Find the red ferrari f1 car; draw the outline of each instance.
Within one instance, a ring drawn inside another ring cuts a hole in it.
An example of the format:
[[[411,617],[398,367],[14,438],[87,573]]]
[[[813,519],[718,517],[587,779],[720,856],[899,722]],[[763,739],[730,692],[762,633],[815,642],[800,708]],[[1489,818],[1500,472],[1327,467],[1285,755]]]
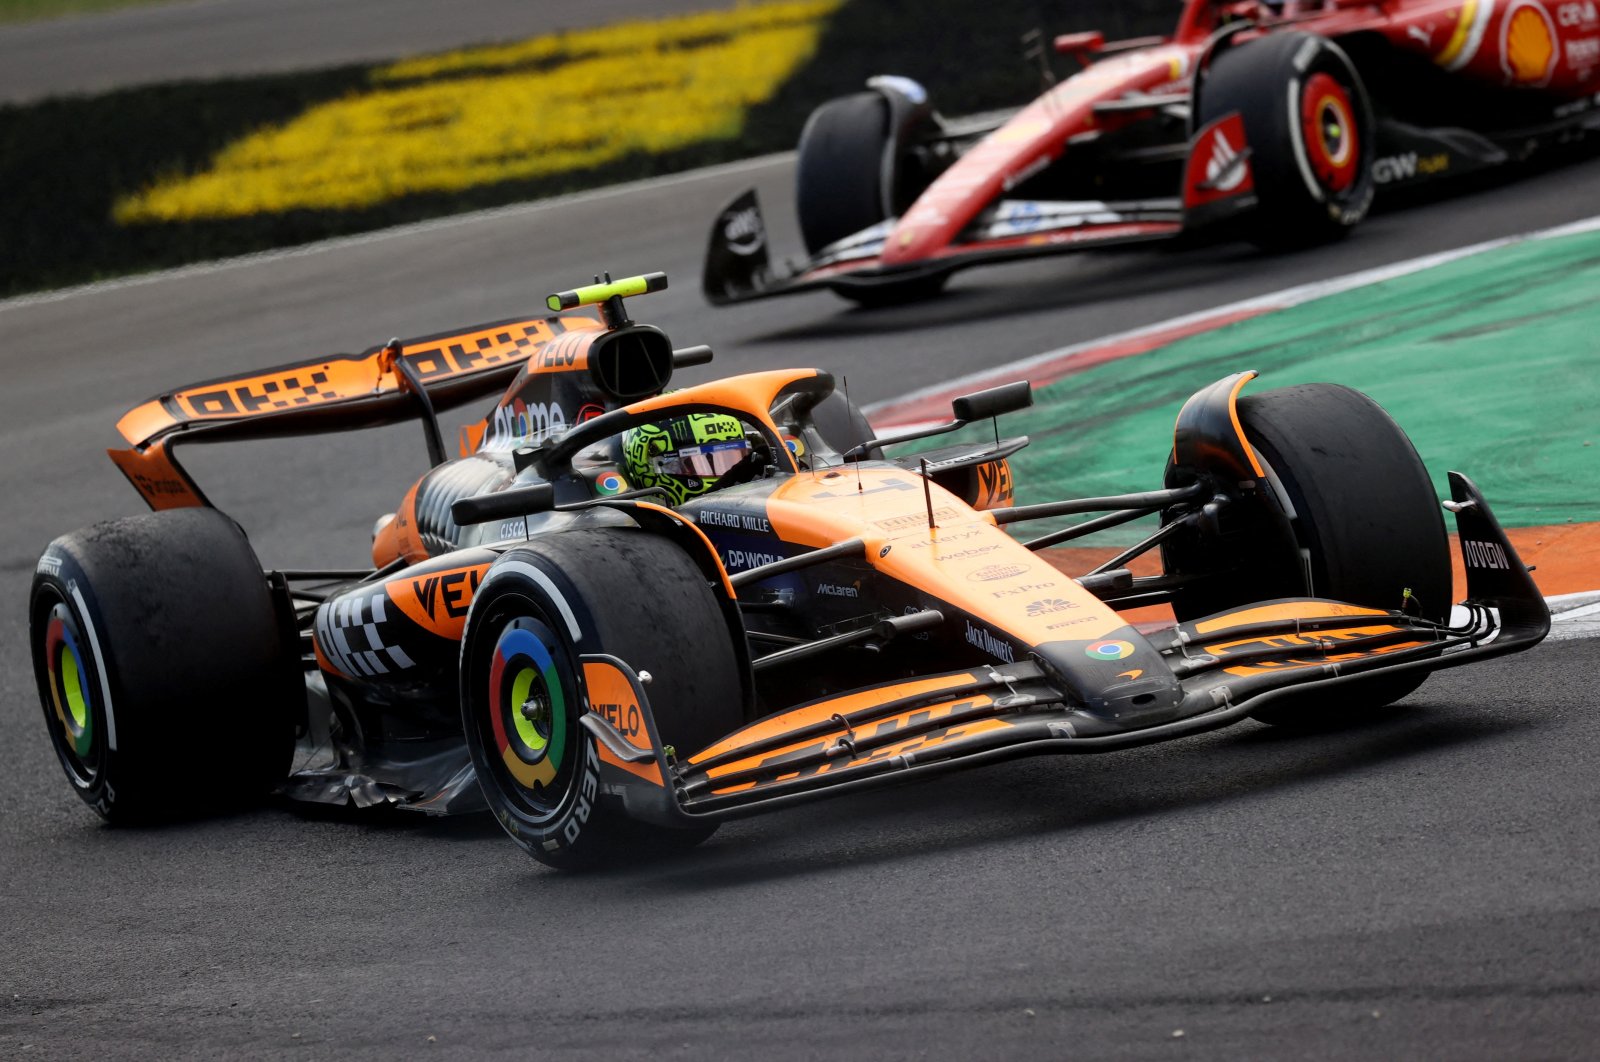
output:
[[[939,116],[923,86],[902,77],[873,77],[867,91],[828,102],[813,112],[799,139],[795,201],[807,258],[780,269],[772,266],[761,209],[752,190],[736,198],[714,222],[702,283],[709,302],[720,304],[824,286],[865,304],[935,293],[953,271],[972,265],[1207,230],[1240,234],[1268,246],[1310,245],[1342,234],[1366,216],[1376,188],[1432,181],[1523,158],[1538,146],[1600,130],[1600,3],[1592,0],[1308,0],[1274,3],[1233,0],[1188,0],[1173,36],[1106,43],[1099,32],[1057,37],[1054,46],[1085,66],[1018,111],[951,120]]]
[[[660,273],[551,296],[553,310],[600,304],[604,321],[567,313],[514,320],[179,388],[136,407],[118,425],[132,447],[110,454],[154,511],[58,537],[40,557],[29,604],[32,651],[45,722],[68,780],[107,819],[155,817],[278,790],[293,800],[450,813],[489,809],[532,857],[561,867],[695,844],[724,820],[823,796],[1028,754],[1102,752],[1193,734],[1245,720],[1324,724],[1407,695],[1433,670],[1533,646],[1550,626],[1545,603],[1476,487],[1452,472],[1452,501],[1467,572],[1467,598],[1453,618],[1447,534],[1429,479],[1407,437],[1373,401],[1347,388],[1316,384],[1239,397],[1253,373],[1236,373],[1197,393],[1178,412],[1172,454],[1159,489],[1119,496],[1014,505],[1009,460],[1026,438],[961,442],[902,458],[883,454],[1030,404],[1026,381],[956,399],[950,422],[877,437],[827,374],[811,368],[762,372],[667,391],[675,368],[709,360],[708,348],[675,349],[659,329],[629,321],[622,297],[664,287]],[[212,507],[174,458],[179,444],[340,430],[418,418],[433,462],[375,534],[368,571],[264,571],[240,527]],[[1116,558],[1073,578],[1039,550],[1158,513],[1159,528]],[[494,390],[503,394],[447,461],[435,413]],[[1178,625],[1147,636],[1117,609],[1170,602]],[[1101,514],[1026,542],[1009,533],[1033,520]],[[1134,578],[1126,562],[1159,547],[1164,573]]]

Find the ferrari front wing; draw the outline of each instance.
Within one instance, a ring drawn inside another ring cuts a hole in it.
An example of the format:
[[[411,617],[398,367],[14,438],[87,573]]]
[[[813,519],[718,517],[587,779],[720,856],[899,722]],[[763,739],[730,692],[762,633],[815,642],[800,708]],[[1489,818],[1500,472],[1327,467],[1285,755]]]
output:
[[[703,294],[713,306],[828,287],[851,297],[869,297],[873,291],[941,277],[967,267],[1100,247],[1173,238],[1190,231],[1221,225],[1257,205],[1250,149],[1240,115],[1234,111],[1208,124],[1191,138],[1183,180],[1171,198],[1077,201],[996,198],[950,241],[908,260],[898,260],[889,244],[912,237],[897,219],[889,219],[824,247],[811,260],[773,267],[767,228],[755,190],[746,190],[729,203],[713,222],[702,277]]]
[[[703,271],[702,288],[709,303],[719,305],[828,287],[862,291],[945,275],[967,267],[1096,247],[1171,238],[1184,231],[1184,206],[1178,199],[1119,202],[1065,202],[1006,200],[994,204],[955,242],[936,255],[901,265],[884,265],[880,256],[894,229],[894,221],[886,221],[825,247],[811,260],[774,269],[768,248],[766,224],[755,192],[750,189],[735,199],[719,214],[713,226]]]

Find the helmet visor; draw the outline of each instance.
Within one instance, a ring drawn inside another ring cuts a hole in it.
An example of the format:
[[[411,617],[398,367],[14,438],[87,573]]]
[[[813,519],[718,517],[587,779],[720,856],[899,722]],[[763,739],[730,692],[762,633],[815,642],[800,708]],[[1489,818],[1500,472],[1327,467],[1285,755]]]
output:
[[[659,474],[699,478],[716,477],[725,473],[740,463],[751,450],[746,440],[733,440],[686,447],[651,458],[652,468]]]

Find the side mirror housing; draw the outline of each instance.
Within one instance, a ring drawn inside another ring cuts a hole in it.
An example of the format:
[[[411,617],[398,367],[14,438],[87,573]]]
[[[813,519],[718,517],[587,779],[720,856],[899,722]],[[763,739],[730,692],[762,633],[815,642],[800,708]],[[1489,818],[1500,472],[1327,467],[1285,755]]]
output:
[[[954,419],[969,423],[1028,408],[1033,404],[1030,381],[1021,380],[956,398],[951,402]]]
[[[1054,50],[1060,55],[1081,55],[1100,51],[1106,40],[1102,31],[1089,31],[1055,36],[1053,43]]]

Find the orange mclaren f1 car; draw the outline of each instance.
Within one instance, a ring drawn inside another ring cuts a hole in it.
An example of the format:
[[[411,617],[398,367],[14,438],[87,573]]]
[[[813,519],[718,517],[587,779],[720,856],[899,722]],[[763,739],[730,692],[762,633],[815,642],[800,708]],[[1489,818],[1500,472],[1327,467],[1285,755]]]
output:
[[[659,329],[629,321],[623,298],[666,286],[659,273],[552,295],[555,312],[179,388],[136,407],[118,425],[132,447],[110,454],[155,512],[91,526],[54,540],[39,559],[28,612],[44,720],[71,785],[107,819],[144,818],[277,790],[293,800],[450,813],[489,809],[532,857],[560,868],[697,843],[722,821],[824,796],[1029,754],[1107,752],[1253,720],[1322,725],[1409,694],[1434,670],[1534,646],[1550,626],[1546,604],[1476,487],[1452,472],[1450,501],[1467,570],[1466,601],[1452,610],[1447,528],[1429,479],[1407,437],[1371,399],[1321,383],[1240,397],[1253,372],[1236,373],[1197,393],[1178,411],[1172,453],[1158,489],[1120,496],[1014,504],[1008,458],[1028,442],[998,435],[895,458],[884,453],[1030,404],[1025,381],[956,399],[949,422],[877,436],[824,371],[771,370],[667,391],[674,369],[710,360],[708,348],[675,349]],[[179,444],[347,429],[417,418],[424,427],[433,462],[375,534],[370,571],[264,571],[239,526],[211,506],[174,457]],[[1158,513],[1159,528],[1116,558],[1075,576],[1057,570],[1039,549]],[[502,397],[446,460],[436,412],[497,391]],[[1143,634],[1118,609],[1169,602],[1177,626]],[[1030,541],[1012,535],[1032,520],[1087,517]],[[1163,574],[1134,578],[1126,562],[1157,548]],[[563,311],[598,304],[602,320]]]
[[[1076,57],[1084,69],[1055,84],[1023,109],[952,119],[941,117],[924,87],[904,77],[873,77],[864,92],[829,101],[814,111],[799,137],[795,202],[807,256],[797,264],[773,267],[761,210],[752,190],[734,199],[714,222],[702,285],[713,305],[823,287],[865,304],[931,295],[955,270],[982,263],[1202,232],[1235,233],[1275,247],[1312,245],[1342,234],[1366,216],[1376,189],[1431,182],[1522,159],[1538,148],[1600,131],[1600,5],[1594,0],[1187,0],[1172,36],[1108,43],[1099,32],[1056,37],[1055,50]]]

